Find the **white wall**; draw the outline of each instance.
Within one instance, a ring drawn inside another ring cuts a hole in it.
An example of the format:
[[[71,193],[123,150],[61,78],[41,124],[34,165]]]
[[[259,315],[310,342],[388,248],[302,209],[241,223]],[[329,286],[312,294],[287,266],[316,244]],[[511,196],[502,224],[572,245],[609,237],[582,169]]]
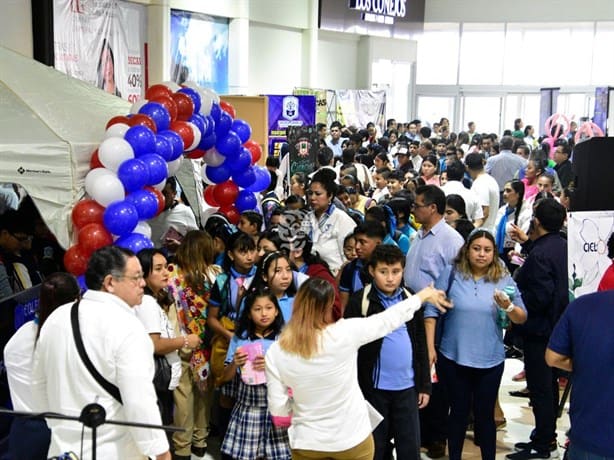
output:
[[[425,22],[571,22],[597,20],[609,21],[614,20],[614,1],[610,0],[537,0],[426,0],[425,9]]]
[[[318,68],[316,74],[315,87],[327,89],[353,89],[358,87],[357,79],[358,51],[358,46],[359,36],[331,32],[319,31],[317,49],[317,64]]]
[[[27,57],[32,57],[33,53],[31,8],[31,0],[2,0],[2,12],[0,15],[0,45],[13,50]]]

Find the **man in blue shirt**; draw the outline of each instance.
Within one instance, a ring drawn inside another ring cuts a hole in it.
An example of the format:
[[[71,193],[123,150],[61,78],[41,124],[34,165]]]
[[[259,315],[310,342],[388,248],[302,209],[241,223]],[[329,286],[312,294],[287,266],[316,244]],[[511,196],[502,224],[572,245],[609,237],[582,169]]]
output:
[[[569,412],[571,421],[569,455],[570,460],[595,458],[608,459],[614,458],[614,419],[611,415],[614,411],[614,336],[611,332],[614,328],[614,290],[582,295],[568,306],[553,331],[546,352],[546,362],[551,366],[571,372],[572,386]]]

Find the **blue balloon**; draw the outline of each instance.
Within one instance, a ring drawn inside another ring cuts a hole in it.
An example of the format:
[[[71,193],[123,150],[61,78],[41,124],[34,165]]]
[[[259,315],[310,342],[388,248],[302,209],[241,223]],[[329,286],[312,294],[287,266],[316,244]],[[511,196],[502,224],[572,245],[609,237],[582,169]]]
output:
[[[124,186],[127,191],[130,192],[140,189],[148,183],[149,177],[149,171],[147,165],[142,160],[134,158],[135,159],[129,159],[120,164],[117,172],[117,176]]]
[[[165,137],[160,135],[156,135],[155,144],[155,153],[161,156],[166,162],[171,161],[175,159],[174,157],[173,146],[170,140]]]
[[[171,130],[163,130],[165,131],[158,132],[158,136],[162,136],[168,140],[171,144],[172,148],[172,157],[166,161],[172,161],[180,157],[183,153],[184,149],[184,145],[183,140],[180,135],[176,132]]]
[[[215,133],[215,121],[212,116],[208,115],[203,118],[207,121],[206,129],[204,133],[203,132],[203,136],[208,136]]]
[[[201,137],[206,131],[208,122],[206,118],[199,114],[195,113],[187,120],[190,122],[196,125],[199,129],[201,133]]]
[[[211,109],[210,115],[217,124],[218,120],[219,122],[220,116],[223,112],[218,104],[214,102]]]
[[[249,150],[244,147],[241,147],[240,153],[233,161],[229,161],[229,167],[233,175],[243,171],[250,167],[252,158]]]
[[[223,137],[227,134],[231,127],[232,123],[232,118],[227,112],[222,112],[219,118],[216,122],[215,128],[215,132],[218,137],[219,138]]]
[[[154,248],[153,242],[149,238],[144,235],[137,233],[131,233],[121,237],[114,242],[115,245],[126,249],[129,249],[135,253],[137,253],[144,249]]]
[[[248,168],[241,172],[236,173],[232,174],[233,180],[237,185],[241,187],[246,188],[254,184],[256,180],[256,177],[253,166],[249,166]]]
[[[147,220],[156,216],[158,209],[158,201],[155,194],[151,191],[142,189],[129,194],[126,197],[126,201],[130,202],[136,209],[138,214],[138,220]]]
[[[257,200],[255,194],[246,190],[241,190],[235,202],[235,205],[240,212],[255,209],[257,206]]]
[[[155,150],[155,140],[156,138],[154,133],[149,127],[138,125],[130,128],[125,132],[124,138],[132,147],[136,158],[144,154],[153,153]]]
[[[139,113],[147,115],[151,117],[156,125],[158,132],[169,129],[170,125],[171,119],[170,115],[168,111],[162,104],[155,102],[148,102],[139,109]]]
[[[235,119],[232,123],[231,130],[235,132],[239,137],[241,141],[241,144],[243,144],[250,139],[252,131],[250,125],[246,121],[239,119]]]
[[[121,236],[131,233],[138,223],[138,212],[133,204],[125,200],[115,201],[108,205],[103,214],[103,222],[105,227],[110,233]]]
[[[230,170],[227,165],[223,164],[215,167],[206,165],[205,172],[206,176],[213,182],[217,184],[224,182],[229,179],[231,174]]]
[[[255,178],[256,176],[255,182],[251,185],[243,188],[249,191],[254,192],[261,192],[267,189],[271,181],[271,177],[270,173],[266,168],[262,167],[254,167]]]
[[[214,132],[212,134],[206,137],[201,137],[201,140],[198,146],[199,149],[206,151],[215,146],[217,138]]]
[[[149,172],[148,185],[155,185],[165,180],[168,176],[168,166],[164,158],[159,155],[152,153],[152,154],[143,155],[139,159],[143,161],[147,166]]]
[[[232,131],[228,131],[228,133],[222,138],[218,137],[216,144],[216,148],[220,154],[225,156],[234,161],[235,157],[239,155],[241,147],[241,141],[238,135]]]
[[[196,113],[200,112],[201,104],[201,99],[200,95],[197,91],[192,88],[187,87],[183,87],[176,92],[186,93],[192,100],[194,104],[194,113]]]

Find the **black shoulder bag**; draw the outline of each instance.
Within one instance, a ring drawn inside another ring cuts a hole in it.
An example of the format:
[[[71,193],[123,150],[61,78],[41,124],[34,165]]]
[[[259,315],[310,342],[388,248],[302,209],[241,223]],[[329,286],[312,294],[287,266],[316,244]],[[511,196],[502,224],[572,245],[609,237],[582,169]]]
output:
[[[86,352],[82,339],[78,318],[78,307],[81,300],[77,300],[72,306],[70,315],[73,334],[77,349],[84,364],[90,373],[99,384],[116,400],[121,404],[123,404],[119,388],[107,380],[97,371]]]

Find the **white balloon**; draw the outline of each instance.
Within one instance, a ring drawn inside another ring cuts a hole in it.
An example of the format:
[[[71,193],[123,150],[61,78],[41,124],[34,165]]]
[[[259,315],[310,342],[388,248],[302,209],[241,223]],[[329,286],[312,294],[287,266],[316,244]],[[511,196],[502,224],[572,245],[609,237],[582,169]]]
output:
[[[182,84],[186,87],[188,87],[198,91],[201,89],[199,85],[196,82],[192,81],[187,81]]]
[[[219,166],[224,162],[226,158],[222,155],[213,147],[206,152],[202,160],[208,165],[213,166]]]
[[[108,128],[105,133],[105,139],[112,137],[116,137],[123,138],[125,134],[130,127],[128,124],[122,123],[116,123]]]
[[[191,127],[193,134],[194,139],[192,144],[187,148],[185,148],[185,151],[189,151],[193,150],[197,147],[201,140],[202,135],[200,130],[195,124],[191,122],[187,122],[190,127]]]
[[[138,233],[144,235],[148,238],[151,238],[152,231],[150,225],[145,221],[139,221],[137,225],[133,231],[133,233]]]
[[[135,114],[139,113],[140,108],[144,105],[149,102],[148,100],[143,98],[143,99],[137,101],[131,106],[130,111],[131,114]]]
[[[205,111],[204,115],[210,115],[211,105],[214,102],[218,104],[220,100],[218,95],[212,90],[208,88],[201,88],[201,113]]]
[[[91,188],[90,196],[102,206],[107,207],[111,202],[122,200],[125,198],[124,188],[121,182],[114,173],[109,175],[102,175],[95,180]]]
[[[100,162],[107,168],[116,173],[121,163],[128,159],[134,158],[134,152],[130,144],[125,139],[116,137],[112,137],[104,140],[100,145],[98,151]]]
[[[171,91],[175,92],[181,88],[181,86],[176,83],[172,81],[166,81],[162,83],[162,84],[168,87]]]
[[[168,175],[169,177],[175,175],[177,171],[178,171],[183,159],[183,156],[181,156],[176,159],[172,161],[167,163],[168,169]]]
[[[157,184],[153,185],[153,188],[158,189],[156,190],[162,191],[164,188],[166,184],[166,179],[164,179],[164,180]]]
[[[114,174],[113,172],[105,168],[97,168],[89,171],[85,178],[85,189],[88,195],[92,196],[92,191],[94,183],[96,182],[98,178],[107,175],[113,176]]]
[[[210,180],[207,175],[206,172],[208,165],[204,164],[202,168],[202,178],[205,183],[211,185],[216,185],[216,183]]]

